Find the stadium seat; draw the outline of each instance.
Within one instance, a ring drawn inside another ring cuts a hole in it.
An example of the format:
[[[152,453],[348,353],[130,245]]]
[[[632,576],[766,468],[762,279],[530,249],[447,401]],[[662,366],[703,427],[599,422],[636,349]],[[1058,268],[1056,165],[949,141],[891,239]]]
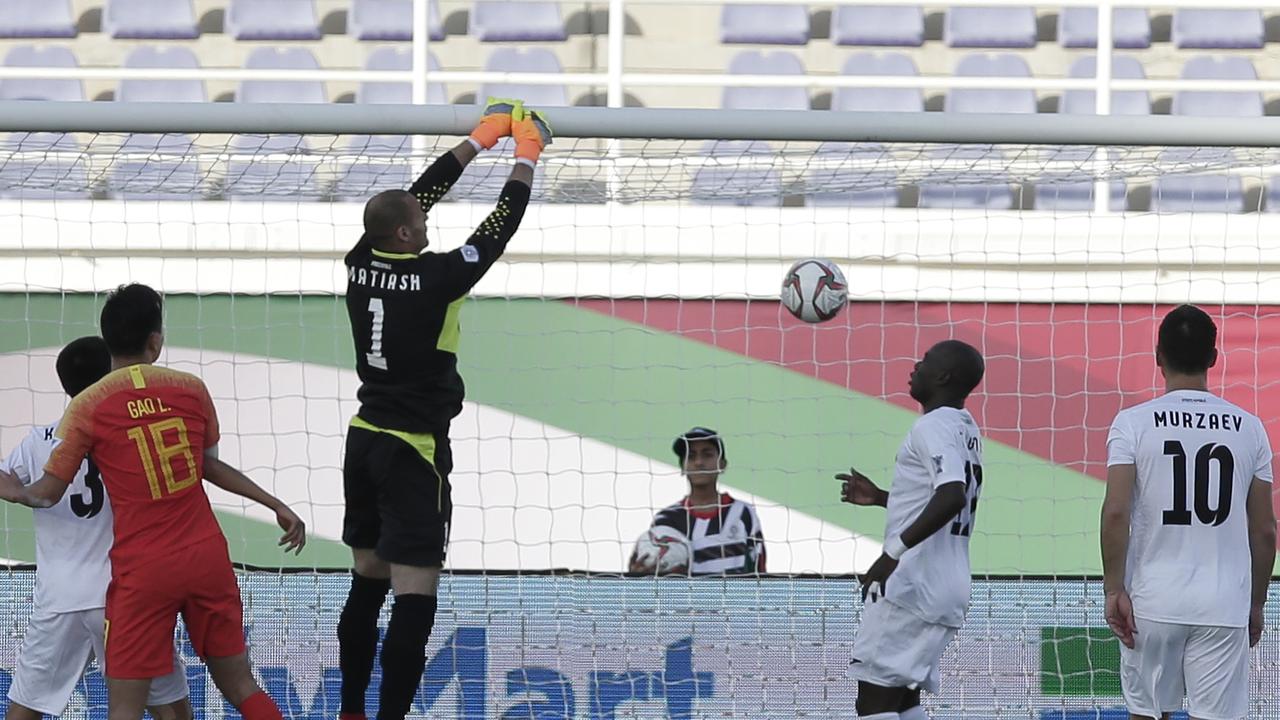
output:
[[[1226,174],[1182,174],[1161,176],[1152,184],[1151,211],[1156,212],[1210,212],[1241,213],[1245,211],[1245,195],[1240,177]],[[1196,168],[1224,168],[1234,163],[1232,153],[1228,148],[1172,148],[1161,153],[1157,166],[1162,167],[1182,167],[1189,171]]]
[[[305,140],[297,135],[240,135],[233,139],[231,144],[232,158],[228,161],[224,192],[227,197],[238,197],[272,201],[314,200],[322,196],[319,178],[320,164],[298,158],[307,156],[311,150]],[[270,156],[285,154],[295,156],[283,161]]]
[[[993,113],[1035,113],[1037,109],[1035,92],[1030,89],[978,89],[959,88],[948,91],[945,102],[945,111],[950,112]],[[1030,70],[1023,58],[1010,54],[967,55],[958,62],[954,75],[972,77],[1030,77]]]
[[[1178,49],[1244,49],[1263,48],[1265,41],[1265,29],[1261,11],[1254,9],[1179,9],[1174,12],[1172,27],[1172,40]]]
[[[77,36],[77,30],[73,17],[71,0],[3,0],[0,4],[0,37],[9,38],[67,38]]]
[[[365,104],[407,104],[412,102],[412,84],[408,82],[363,82],[358,86],[355,96],[355,102]],[[382,47],[369,54],[364,66],[365,70],[412,70],[412,56],[409,48]],[[441,83],[429,82],[427,88],[427,102],[431,104],[449,104],[444,87]],[[440,67],[435,55],[428,52],[428,71],[438,71]]]
[[[838,150],[833,142],[823,145],[813,159],[819,166],[805,175],[805,203],[810,206],[897,207],[900,180],[887,147],[879,144],[848,144]]]
[[[1112,91],[1110,113],[1116,115],[1150,115],[1150,103],[1147,91]],[[1066,90],[1062,95],[1059,104],[1058,112],[1063,114],[1086,115],[1096,114],[1096,93],[1091,90]],[[1145,73],[1140,62],[1133,57],[1115,55],[1112,59],[1112,77],[1123,79],[1145,79]],[[1087,56],[1074,61],[1068,70],[1068,76],[1072,78],[1092,78],[1096,76],[1096,56]]]
[[[110,169],[108,194],[113,198],[167,200],[198,200],[202,194],[203,176],[198,161],[191,153],[192,139],[185,134],[135,134],[127,137]],[[145,157],[130,158],[131,154]]]
[[[918,206],[924,208],[971,209],[1012,209],[1015,205],[1015,195],[1009,182],[1001,178],[1001,171],[992,169],[1004,167],[1003,154],[997,149],[975,145],[965,146],[939,147],[930,152],[929,157],[934,168],[927,173],[930,182],[920,184]]]
[[[89,197],[87,166],[79,144],[72,136],[59,133],[11,133],[0,144],[0,197],[31,199],[76,199]]]
[[[0,79],[0,100],[39,100],[80,101],[84,100],[83,84],[78,79],[18,78]],[[5,56],[4,65],[16,67],[43,67],[74,68],[79,66],[71,49],[56,46],[40,47],[24,45],[15,47]]]
[[[1254,117],[1264,115],[1263,99],[1261,93],[1246,91],[1180,91],[1174,94],[1171,111],[1176,115]],[[1236,56],[1220,57],[1199,56],[1192,58],[1185,63],[1180,78],[1188,80],[1257,80],[1257,75],[1253,65],[1248,58]]]
[[[472,8],[469,21],[471,34],[482,42],[545,41],[564,41],[567,35],[558,4],[549,2],[530,2],[494,0],[478,0]]]
[[[1035,209],[1051,211],[1089,212],[1094,209],[1095,184],[1089,175],[1082,173],[1058,177],[1049,176],[1035,184]],[[1121,180],[1110,180],[1108,184],[1108,209],[1114,212],[1124,211],[1126,205],[1126,184]]]
[[[107,0],[102,17],[102,30],[112,38],[125,39],[192,39],[200,36],[191,0]]]
[[[411,41],[413,33],[413,23],[412,0],[352,0],[347,19],[348,33],[357,40],[368,41]],[[433,41],[440,41],[446,37],[437,0],[430,0],[428,4],[428,38]]]
[[[1280,184],[1274,176],[1265,185],[1263,201],[1264,201],[1263,210],[1268,213],[1275,213],[1280,212]]]
[[[925,110],[922,92],[916,88],[864,88],[842,87],[833,91],[831,110],[839,111],[915,112]],[[918,75],[917,68],[908,56],[896,53],[859,53],[851,56],[845,61],[841,71],[843,75],[890,76],[905,76],[912,77]]]
[[[808,89],[802,84],[796,87],[756,87],[734,86],[723,88],[721,106],[727,109],[757,109],[806,110],[810,109]],[[767,53],[756,51],[743,51],[734,56],[728,67],[728,73],[738,75],[793,75],[801,77],[805,74],[803,64],[795,54],[785,51],[776,51]]]
[[[747,43],[803,45],[809,41],[810,29],[810,20],[807,7],[797,5],[775,5],[725,4],[722,10],[720,24],[721,43]]]
[[[1068,48],[1095,48],[1097,44],[1097,30],[1098,16],[1096,8],[1073,7],[1062,9],[1058,16],[1057,36],[1060,46]],[[1113,47],[1123,49],[1145,49],[1151,46],[1151,25],[1147,10],[1140,8],[1116,8],[1113,12]]]
[[[516,72],[561,73],[562,69],[558,59],[550,50],[538,48],[520,50],[513,48],[500,48],[491,52],[485,66],[487,71]],[[568,92],[565,85],[528,85],[517,83],[489,83],[481,86],[476,96],[477,103],[484,103],[488,97],[514,97],[523,99],[529,107],[568,106]]]
[[[1030,48],[1036,45],[1038,36],[1035,10],[1030,7],[952,7],[947,10],[944,28],[944,38],[949,47],[999,48]]]
[[[321,36],[312,0],[231,0],[225,12],[225,32],[238,40],[318,40]]]
[[[289,80],[285,81],[263,80],[247,80],[241,82],[236,94],[236,102],[263,103],[324,103],[328,101],[323,82],[312,80]],[[243,66],[247,69],[274,69],[315,70],[320,68],[313,54],[308,50],[301,48],[262,47],[252,51]]]
[[[881,6],[837,5],[833,12],[831,22],[831,35],[833,42],[839,45],[874,46],[907,46],[918,47],[924,43],[924,17],[922,8],[918,6]]]
[[[115,96],[116,101],[133,102],[206,102],[206,95],[204,81],[197,79],[171,80],[167,79],[147,80],[143,79],[124,79],[119,82]],[[165,48],[142,46],[132,51],[124,60],[124,68],[198,68],[199,64],[192,51],[184,47],[171,47]]]
[[[703,145],[700,155],[706,158],[706,163],[697,167],[692,174],[691,198],[695,203],[707,205],[759,206],[777,206],[781,204],[782,188],[780,174],[771,167],[749,164],[752,159],[768,162],[775,154],[768,144],[763,142],[713,141]]]
[[[375,193],[389,189],[407,189],[412,182],[411,169],[406,159],[412,153],[412,139],[407,136],[354,136],[346,147],[346,151],[357,157],[357,161],[341,163],[333,193],[337,199],[351,201],[366,201]]]

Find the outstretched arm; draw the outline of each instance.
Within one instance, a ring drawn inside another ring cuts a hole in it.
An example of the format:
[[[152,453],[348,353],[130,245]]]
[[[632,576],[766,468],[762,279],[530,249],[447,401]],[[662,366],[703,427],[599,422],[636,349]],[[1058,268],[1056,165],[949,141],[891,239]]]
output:
[[[207,481],[222,489],[255,502],[275,512],[278,524],[285,532],[278,544],[284,546],[286,552],[293,550],[300,552],[305,543],[305,524],[288,506],[259,486],[237,469],[223,462],[210,454],[206,454],[204,461],[204,476]]]
[[[51,507],[61,500],[67,489],[69,483],[47,472],[37,481],[25,486],[15,474],[0,470],[0,499],[38,509]]]
[[[1136,466],[1132,464],[1116,464],[1108,467],[1106,492],[1101,512],[1100,529],[1105,599],[1104,615],[1109,627],[1126,647],[1134,648],[1136,630],[1134,622],[1132,604],[1125,588],[1127,554],[1130,537],[1130,520],[1133,493],[1136,482]]]
[[[467,165],[484,149],[490,149],[511,132],[513,110],[522,106],[520,101],[490,98],[477,125],[468,138],[457,145],[450,151],[442,155],[425,170],[408,190],[418,201],[425,214],[454,186]]]

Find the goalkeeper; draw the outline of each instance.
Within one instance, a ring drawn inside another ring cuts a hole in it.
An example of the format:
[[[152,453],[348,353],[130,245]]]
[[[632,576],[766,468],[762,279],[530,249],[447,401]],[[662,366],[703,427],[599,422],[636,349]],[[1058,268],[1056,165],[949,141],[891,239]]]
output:
[[[449,474],[452,464],[448,432],[451,420],[461,411],[464,392],[456,357],[460,339],[459,312],[466,295],[504,251],[518,227],[529,201],[535,164],[553,135],[543,117],[516,100],[491,100],[470,137],[436,160],[408,190],[383,191],[368,201],[363,215],[364,234],[345,258],[348,277],[346,301],[356,352],[360,406],[347,435],[344,469],[344,542],[352,548],[354,563],[350,590],[337,627],[340,655],[342,720],[362,720],[378,639],[377,621],[389,587],[396,595],[381,651],[382,676],[378,719],[399,720],[407,714],[424,672],[425,649],[436,616],[438,578],[445,559],[451,513]],[[446,253],[427,252],[426,214],[451,188],[471,160],[507,136],[514,137],[515,165],[494,209],[463,246]]]

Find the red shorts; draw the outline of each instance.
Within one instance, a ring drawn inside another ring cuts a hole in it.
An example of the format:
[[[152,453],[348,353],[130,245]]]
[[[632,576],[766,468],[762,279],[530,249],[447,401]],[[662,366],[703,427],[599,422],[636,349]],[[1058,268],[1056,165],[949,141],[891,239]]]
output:
[[[200,657],[229,657],[245,652],[241,597],[225,540],[218,538],[184,548],[167,558],[143,565],[113,577],[106,598],[106,620],[105,675],[117,679],[143,679],[165,676],[173,671],[173,639],[177,615],[181,613],[194,649]]]

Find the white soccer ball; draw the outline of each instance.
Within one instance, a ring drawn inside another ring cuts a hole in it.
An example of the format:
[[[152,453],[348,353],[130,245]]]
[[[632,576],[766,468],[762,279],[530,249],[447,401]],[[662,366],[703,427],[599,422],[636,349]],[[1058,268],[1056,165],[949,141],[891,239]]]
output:
[[[667,573],[677,568],[689,568],[691,559],[691,550],[688,538],[677,529],[667,526],[655,526],[646,531],[637,539],[635,547],[635,558],[649,572]]]
[[[843,273],[836,264],[826,259],[810,258],[798,261],[789,269],[782,284],[781,299],[784,306],[797,318],[808,323],[818,323],[833,319],[848,302],[847,284]]]

